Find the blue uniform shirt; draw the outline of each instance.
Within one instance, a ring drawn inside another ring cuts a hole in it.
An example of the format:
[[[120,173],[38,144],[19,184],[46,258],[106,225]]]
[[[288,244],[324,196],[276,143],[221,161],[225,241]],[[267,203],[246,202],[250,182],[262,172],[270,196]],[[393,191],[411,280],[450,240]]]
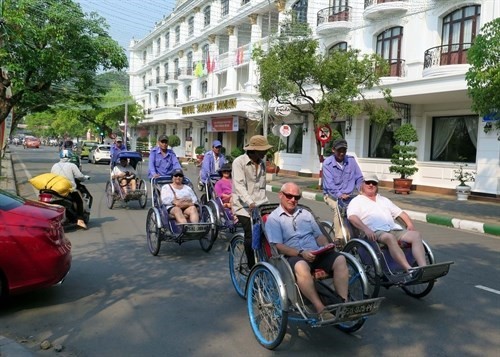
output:
[[[163,156],[159,147],[151,148],[149,159],[148,170],[148,176],[151,180],[154,174],[158,174],[161,176],[171,175],[172,172],[176,169],[182,169],[182,168],[175,154],[171,149],[167,149],[165,157]]]
[[[341,194],[352,194],[357,188],[359,191],[362,181],[363,183],[363,175],[354,157],[347,155],[345,155],[344,161],[339,165],[336,160],[334,155],[332,155],[326,159],[323,164],[322,175],[323,193],[337,200]]]

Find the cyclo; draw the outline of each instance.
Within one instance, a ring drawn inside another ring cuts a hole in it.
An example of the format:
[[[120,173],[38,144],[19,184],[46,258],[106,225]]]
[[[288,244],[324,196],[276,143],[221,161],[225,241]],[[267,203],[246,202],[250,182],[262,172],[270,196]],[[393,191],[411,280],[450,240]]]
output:
[[[315,282],[318,292],[328,309],[335,317],[329,320],[322,320],[318,317],[310,303],[301,293],[296,282],[295,276],[286,258],[278,253],[275,247],[269,244],[263,227],[268,216],[279,204],[265,204],[254,209],[252,213],[253,237],[253,245],[257,262],[250,272],[244,248],[244,235],[240,231],[234,235],[229,246],[229,266],[232,283],[238,295],[247,300],[247,308],[250,322],[254,335],[260,344],[269,349],[273,349],[279,346],[283,339],[286,332],[288,320],[305,323],[312,327],[319,327],[329,325],[335,325],[340,329],[346,332],[354,332],[361,328],[365,322],[367,316],[375,314],[378,310],[383,298],[367,299],[368,281],[363,269],[357,260],[348,253],[340,252],[345,256],[349,272],[349,301],[345,302],[335,299],[336,293],[330,288],[331,284],[326,284],[325,279],[332,279],[323,270],[314,272]],[[298,206],[311,211],[308,207],[300,205]]]
[[[178,224],[173,216],[168,213],[167,208],[161,201],[161,189],[163,185],[172,183],[172,175],[151,178],[152,206],[147,213],[146,231],[148,246],[150,253],[155,256],[158,255],[162,241],[173,242],[180,245],[187,241],[199,240],[202,250],[206,252],[210,251],[217,237],[217,227],[214,214],[208,205],[196,204],[201,222],[193,223]],[[192,183],[185,175],[183,179],[183,184],[188,185],[192,188]]]
[[[380,287],[390,288],[392,286],[400,287],[407,294],[418,299],[429,294],[438,278],[447,275],[452,261],[437,263],[431,248],[428,243],[422,241],[425,250],[426,266],[419,267],[412,253],[411,244],[400,242],[400,246],[405,254],[407,260],[417,271],[414,276],[410,276],[402,270],[401,266],[392,258],[387,247],[383,244],[367,240],[347,219],[347,207],[352,197],[346,201],[340,200],[338,212],[343,237],[338,244],[344,252],[350,253],[362,266],[368,278],[368,296],[373,298],[379,295]],[[322,222],[323,228],[327,233],[333,235],[333,227],[332,222]],[[401,219],[397,219],[398,224],[404,227],[404,223]]]
[[[142,157],[140,153],[133,151],[122,151],[117,156],[116,162],[112,163],[110,171],[110,179],[106,185],[106,196],[107,208],[112,209],[115,202],[120,200],[126,202],[138,200],[141,208],[145,208],[147,201],[148,195],[146,182],[140,177],[140,173],[142,170]],[[115,165],[123,158],[127,159],[130,165],[136,170],[137,174],[126,177],[127,185],[133,180],[136,182],[136,189],[132,191],[130,190],[125,191],[119,179],[113,178],[113,174],[112,172]]]

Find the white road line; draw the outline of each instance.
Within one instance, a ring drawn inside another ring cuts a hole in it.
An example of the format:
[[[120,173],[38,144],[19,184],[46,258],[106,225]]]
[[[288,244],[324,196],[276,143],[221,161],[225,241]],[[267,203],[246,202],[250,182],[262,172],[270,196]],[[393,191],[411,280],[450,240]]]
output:
[[[24,163],[21,161],[20,160],[20,164],[26,175],[28,182],[32,177]],[[38,190],[33,186],[31,186],[34,192],[35,197],[38,197]]]
[[[480,289],[490,292],[500,295],[500,291],[498,290],[493,289],[480,285],[476,285],[475,287],[479,289]]]

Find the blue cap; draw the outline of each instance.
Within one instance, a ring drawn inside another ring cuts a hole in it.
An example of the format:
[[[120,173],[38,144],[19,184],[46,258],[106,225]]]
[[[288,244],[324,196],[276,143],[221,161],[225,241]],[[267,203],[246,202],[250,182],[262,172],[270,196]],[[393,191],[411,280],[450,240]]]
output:
[[[222,143],[218,140],[214,140],[212,144],[212,147],[222,146]]]

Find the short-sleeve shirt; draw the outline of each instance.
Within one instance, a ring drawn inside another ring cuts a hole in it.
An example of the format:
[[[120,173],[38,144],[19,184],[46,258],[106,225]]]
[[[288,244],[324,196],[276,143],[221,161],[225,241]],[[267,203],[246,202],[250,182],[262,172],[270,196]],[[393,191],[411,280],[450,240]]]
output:
[[[216,182],[216,183],[214,187],[214,191],[216,192],[217,196],[221,197],[223,195],[221,194],[226,194],[231,195],[232,191],[232,183],[231,179],[225,179],[223,178]],[[226,198],[228,199],[222,200],[225,202],[229,202],[231,198]]]
[[[151,178],[156,174],[163,176],[169,175],[176,169],[182,169],[177,157],[173,151],[167,148],[166,154],[162,156],[161,150],[158,146],[150,150],[148,169],[148,177]]]
[[[197,203],[197,197],[193,190],[189,186],[185,185],[180,189],[175,188],[169,184],[164,184],[161,190],[161,197],[162,203],[168,206],[171,206],[175,198],[180,199],[191,199],[193,203]],[[175,191],[175,196],[174,194]]]
[[[128,171],[130,174],[134,174],[136,173],[133,167],[129,164],[126,166],[125,167],[119,164],[114,167],[112,173],[114,174],[112,175],[117,175],[121,173],[124,173]]]
[[[320,248],[316,240],[322,233],[313,215],[308,210],[298,207],[292,215],[288,214],[280,205],[269,215],[265,227],[266,235],[270,243],[279,243],[300,250],[316,250]]]
[[[353,215],[357,216],[361,221],[373,231],[382,231],[399,230],[403,229],[400,225],[395,222],[395,220],[403,211],[390,200],[377,193],[375,201],[363,195],[359,195],[352,199],[347,208],[347,216],[348,218]]]

